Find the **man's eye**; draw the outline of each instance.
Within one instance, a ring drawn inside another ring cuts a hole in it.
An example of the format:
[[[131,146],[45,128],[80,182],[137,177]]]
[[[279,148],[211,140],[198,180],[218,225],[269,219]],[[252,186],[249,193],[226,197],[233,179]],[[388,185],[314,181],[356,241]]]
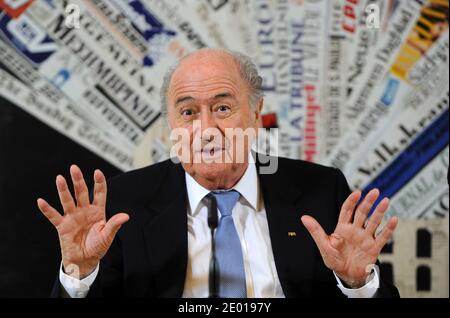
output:
[[[187,110],[183,110],[181,114],[184,116],[191,116],[193,115],[193,111],[190,109],[185,109]]]
[[[220,105],[217,110],[220,112],[225,112],[230,110],[230,107],[225,105]]]

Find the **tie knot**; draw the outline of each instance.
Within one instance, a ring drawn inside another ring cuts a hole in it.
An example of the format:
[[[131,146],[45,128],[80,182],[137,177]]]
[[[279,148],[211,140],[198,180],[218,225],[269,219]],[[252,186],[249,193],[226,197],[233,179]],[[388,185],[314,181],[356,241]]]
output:
[[[211,192],[214,197],[216,198],[217,204],[222,216],[230,216],[234,207],[239,199],[240,195],[240,193],[235,190],[230,190],[228,191],[215,191]]]

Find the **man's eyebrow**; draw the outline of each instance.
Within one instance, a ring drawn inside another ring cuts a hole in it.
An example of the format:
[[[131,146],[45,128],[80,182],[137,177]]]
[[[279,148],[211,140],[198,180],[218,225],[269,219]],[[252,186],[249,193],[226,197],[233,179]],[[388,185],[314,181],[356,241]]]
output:
[[[211,99],[216,100],[224,98],[234,98],[234,95],[230,94],[232,93],[224,92],[225,93],[220,93],[216,95]]]
[[[217,94],[210,98],[210,100],[217,100],[227,98],[235,98],[234,95],[228,92],[225,92]],[[177,99],[175,103],[175,107],[182,103],[194,101],[195,99],[191,96],[185,96]]]
[[[175,107],[182,103],[190,101],[193,101],[194,99],[194,98],[190,96],[186,96],[184,97],[178,98],[175,103]]]

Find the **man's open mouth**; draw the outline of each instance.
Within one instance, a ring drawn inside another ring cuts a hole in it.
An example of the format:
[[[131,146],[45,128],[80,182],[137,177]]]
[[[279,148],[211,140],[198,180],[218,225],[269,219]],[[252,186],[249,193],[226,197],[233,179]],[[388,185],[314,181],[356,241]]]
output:
[[[216,157],[220,155],[221,155],[224,150],[223,148],[219,147],[206,147],[208,148],[204,148],[200,151],[198,152],[205,158],[209,158]]]

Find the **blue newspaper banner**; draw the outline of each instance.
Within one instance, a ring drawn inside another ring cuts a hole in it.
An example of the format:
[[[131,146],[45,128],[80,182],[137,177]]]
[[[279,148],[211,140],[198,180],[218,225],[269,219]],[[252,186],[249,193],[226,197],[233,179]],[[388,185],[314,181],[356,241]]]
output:
[[[362,192],[364,197],[372,188],[379,188],[381,195],[375,203],[374,207],[380,202],[383,197],[392,197],[420,171],[441,151],[449,144],[449,111],[447,108],[438,118],[416,137],[406,149],[383,170],[365,188]]]
[[[28,60],[35,66],[39,65],[49,58],[58,48],[55,42],[37,25],[30,19],[27,16],[23,15],[16,19],[12,19],[4,13],[0,13],[0,35],[10,43]]]

